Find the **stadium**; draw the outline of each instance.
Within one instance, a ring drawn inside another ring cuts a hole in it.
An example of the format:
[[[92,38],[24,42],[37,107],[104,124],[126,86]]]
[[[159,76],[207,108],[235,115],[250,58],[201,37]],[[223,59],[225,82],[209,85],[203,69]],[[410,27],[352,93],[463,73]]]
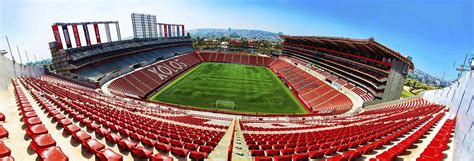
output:
[[[162,161],[177,160],[244,161],[248,160],[267,161],[345,160],[455,160],[472,159],[472,153],[464,147],[472,143],[464,143],[465,138],[471,138],[472,121],[473,83],[473,64],[463,77],[449,87],[426,91],[416,96],[400,99],[408,73],[416,68],[410,57],[371,38],[363,39],[341,37],[281,35],[282,48],[280,53],[225,52],[195,49],[190,33],[185,32],[185,24],[157,23],[154,15],[132,13],[133,38],[122,40],[118,21],[60,22],[51,24],[52,33],[49,45],[54,71],[38,66],[26,66],[2,56],[3,75],[7,89],[2,92],[2,110],[0,114],[0,160],[45,160],[52,161],[81,160],[99,160],[104,161],[139,160]],[[112,41],[111,26],[115,27],[116,41]],[[106,37],[101,37],[101,32],[105,32]]]

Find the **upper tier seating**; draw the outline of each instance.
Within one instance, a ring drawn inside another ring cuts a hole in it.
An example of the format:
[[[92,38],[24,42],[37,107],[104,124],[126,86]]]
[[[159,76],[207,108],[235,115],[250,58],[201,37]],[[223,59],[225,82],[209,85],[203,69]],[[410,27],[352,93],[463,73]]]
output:
[[[143,62],[154,62],[157,58],[166,59],[172,57],[176,54],[180,54],[192,52],[194,49],[190,46],[177,46],[175,47],[170,47],[134,54],[123,57],[114,58],[97,63],[93,65],[89,65],[75,70],[73,73],[97,81],[106,74],[112,72],[116,71],[129,66]],[[74,65],[81,66],[88,63],[88,61],[80,61],[82,62],[73,63]]]
[[[382,92],[385,86],[389,73],[389,69],[377,67],[369,65],[349,59],[342,57],[344,56],[339,57],[330,54],[320,53],[319,52],[320,56],[314,56],[314,51],[292,44],[286,44],[284,49],[284,53],[289,56],[300,61],[306,62],[310,62],[319,68],[324,70],[334,76],[336,76],[360,87],[365,91],[369,91],[370,95],[362,94],[361,96],[365,101],[373,99],[373,95],[377,95]]]
[[[373,94],[369,93],[363,89],[362,89],[359,87],[354,86],[352,83],[348,83],[348,82],[342,79],[338,79],[340,78],[335,75],[332,75],[329,73],[318,69],[313,67],[310,68],[316,72],[316,73],[320,74],[326,78],[327,79],[332,81],[330,82],[335,82],[344,87],[352,91],[361,97],[364,102],[372,100],[374,98]],[[305,61],[306,60],[301,60],[298,58],[285,57],[288,59],[293,62],[295,62],[301,64],[310,64]]]

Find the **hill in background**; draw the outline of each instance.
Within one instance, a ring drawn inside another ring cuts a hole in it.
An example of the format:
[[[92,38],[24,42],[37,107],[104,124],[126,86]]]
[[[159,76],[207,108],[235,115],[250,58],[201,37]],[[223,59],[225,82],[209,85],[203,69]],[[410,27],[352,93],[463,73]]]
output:
[[[241,38],[253,39],[266,40],[276,42],[281,42],[282,40],[279,36],[283,33],[277,33],[266,31],[261,30],[239,29],[215,29],[206,28],[202,29],[198,29],[188,30],[188,31],[191,35],[191,37],[196,38],[198,37],[203,38],[218,37],[222,37]]]
[[[418,69],[415,69],[415,70],[409,73],[408,76],[409,79],[415,80],[431,86],[442,87],[446,87],[451,85],[452,83],[451,81],[443,80],[425,72]]]

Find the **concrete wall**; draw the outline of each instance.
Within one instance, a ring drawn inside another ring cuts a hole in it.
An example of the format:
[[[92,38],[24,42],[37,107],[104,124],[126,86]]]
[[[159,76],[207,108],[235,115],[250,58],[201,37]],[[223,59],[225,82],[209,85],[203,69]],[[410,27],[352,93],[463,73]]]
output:
[[[24,76],[24,77],[28,76],[29,77],[35,77],[43,75],[45,71],[43,67],[39,67],[27,66],[17,63],[13,63],[13,61],[6,57],[2,55],[0,55],[0,91],[3,91],[8,89],[9,84],[11,84],[11,79],[18,77]]]
[[[392,63],[392,68],[390,72],[384,92],[382,96],[382,98],[381,102],[385,102],[400,99],[401,93],[402,95],[403,88],[407,74],[403,72],[405,71],[406,72],[407,64],[401,61],[395,60]]]
[[[459,80],[459,81],[448,87],[438,90],[427,91],[423,93],[423,98],[431,102],[445,105],[449,108],[450,112],[456,114],[457,120],[455,128],[454,139],[454,160],[459,161],[470,161],[474,160],[474,71],[470,71]]]

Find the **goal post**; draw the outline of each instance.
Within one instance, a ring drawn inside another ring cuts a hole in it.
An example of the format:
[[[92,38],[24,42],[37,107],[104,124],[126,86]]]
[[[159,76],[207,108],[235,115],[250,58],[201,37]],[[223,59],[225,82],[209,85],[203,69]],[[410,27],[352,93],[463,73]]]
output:
[[[216,100],[215,107],[217,109],[230,109],[235,110],[235,103],[232,101]]]

